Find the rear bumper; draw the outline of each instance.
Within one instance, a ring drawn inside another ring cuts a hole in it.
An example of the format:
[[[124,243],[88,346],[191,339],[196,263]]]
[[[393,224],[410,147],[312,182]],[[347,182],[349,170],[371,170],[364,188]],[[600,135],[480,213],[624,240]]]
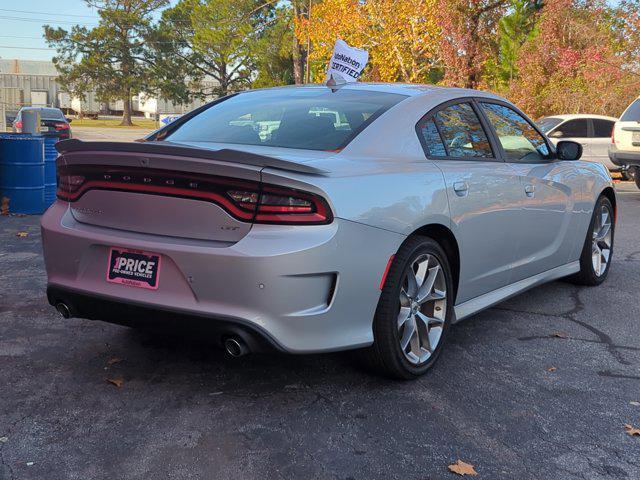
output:
[[[640,166],[640,152],[631,152],[618,150],[615,146],[611,146],[608,153],[611,161],[616,165],[621,167],[633,165]]]
[[[329,225],[313,226],[297,226],[255,225],[243,239],[236,243],[212,242],[129,232],[76,222],[65,202],[57,201],[42,217],[42,237],[51,303],[56,303],[63,294],[77,311],[76,316],[130,325],[174,317],[174,325],[186,321],[209,325],[210,330],[223,330],[231,325],[250,330],[280,350],[292,353],[309,353],[363,347],[373,342],[372,321],[380,292],[378,286],[389,256],[396,252],[404,237],[391,232],[340,219]],[[107,254],[112,246],[162,254],[162,265],[158,290],[143,289],[106,282]]]
[[[277,342],[266,332],[254,325],[249,325],[241,319],[235,319],[216,317],[199,313],[184,312],[166,307],[151,307],[131,301],[127,301],[50,285],[47,289],[47,297],[50,305],[55,306],[62,303],[68,307],[72,317],[104,321],[120,325],[172,332],[180,331],[215,340],[221,348],[224,337],[236,336],[242,338],[252,352],[283,351]]]

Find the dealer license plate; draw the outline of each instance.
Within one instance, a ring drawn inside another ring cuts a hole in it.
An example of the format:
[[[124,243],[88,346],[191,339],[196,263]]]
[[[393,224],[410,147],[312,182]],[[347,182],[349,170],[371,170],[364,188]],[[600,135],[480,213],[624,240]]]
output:
[[[155,253],[112,247],[110,250],[108,267],[106,281],[130,286],[156,290],[158,286],[160,270],[161,256]]]

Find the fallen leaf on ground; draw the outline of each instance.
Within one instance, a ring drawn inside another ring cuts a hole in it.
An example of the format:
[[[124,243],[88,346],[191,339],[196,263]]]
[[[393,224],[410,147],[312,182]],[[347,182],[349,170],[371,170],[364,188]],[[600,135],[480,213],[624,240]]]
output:
[[[0,443],[6,443],[8,441],[8,437],[4,436],[2,437],[0,437]]]
[[[108,382],[114,385],[119,388],[123,387],[124,381],[122,378],[108,378],[107,381]]]
[[[555,367],[551,367],[547,369],[548,372],[552,372],[553,374],[553,372],[557,371],[557,368]]]
[[[631,436],[640,436],[640,429],[636,428],[629,424],[625,424],[624,427],[627,434]]]
[[[16,233],[17,236],[23,238],[28,236],[29,235],[28,232],[21,231]]]
[[[561,332],[554,332],[553,335],[553,337],[565,339],[569,337],[567,333]]]
[[[634,401],[630,401],[630,403],[629,401],[630,405],[636,406],[640,406],[640,402]]]
[[[4,196],[0,202],[0,214],[5,216],[9,214],[9,202],[10,202],[9,198],[5,197]]]
[[[111,366],[122,361],[120,358],[114,357],[112,358],[110,358],[107,362],[107,366]]]
[[[467,475],[473,476],[477,476],[479,474],[475,471],[474,466],[459,459],[458,459],[456,463],[448,466],[449,470],[452,472],[462,476]]]

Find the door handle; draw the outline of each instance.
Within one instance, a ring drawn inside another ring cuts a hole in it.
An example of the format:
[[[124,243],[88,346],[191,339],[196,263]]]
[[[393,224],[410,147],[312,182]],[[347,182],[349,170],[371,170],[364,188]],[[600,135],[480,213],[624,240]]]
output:
[[[529,197],[534,197],[535,193],[535,186],[530,184],[525,186],[525,194]]]
[[[454,182],[453,187],[453,188],[455,192],[458,196],[463,197],[467,195],[468,194],[469,186],[467,182],[461,181],[463,182]]]

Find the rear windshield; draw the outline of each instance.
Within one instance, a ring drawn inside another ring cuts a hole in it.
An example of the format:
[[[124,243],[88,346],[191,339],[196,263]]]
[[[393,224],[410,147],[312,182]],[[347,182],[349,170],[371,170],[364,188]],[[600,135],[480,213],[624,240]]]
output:
[[[552,117],[545,117],[536,122],[541,131],[546,134],[547,133],[556,126],[562,122],[562,118]]]
[[[61,110],[57,109],[49,108],[42,108],[44,109],[40,109],[41,118],[44,119],[62,119],[65,117],[64,116]]]
[[[334,92],[327,88],[290,88],[290,89],[255,91],[238,94],[212,106],[183,124],[165,138],[180,142],[210,142],[268,146],[314,150],[334,150],[342,148],[376,118],[407,96],[397,94],[341,89]]]
[[[638,99],[632,103],[623,114],[619,121],[633,121],[640,122],[640,99]]]

